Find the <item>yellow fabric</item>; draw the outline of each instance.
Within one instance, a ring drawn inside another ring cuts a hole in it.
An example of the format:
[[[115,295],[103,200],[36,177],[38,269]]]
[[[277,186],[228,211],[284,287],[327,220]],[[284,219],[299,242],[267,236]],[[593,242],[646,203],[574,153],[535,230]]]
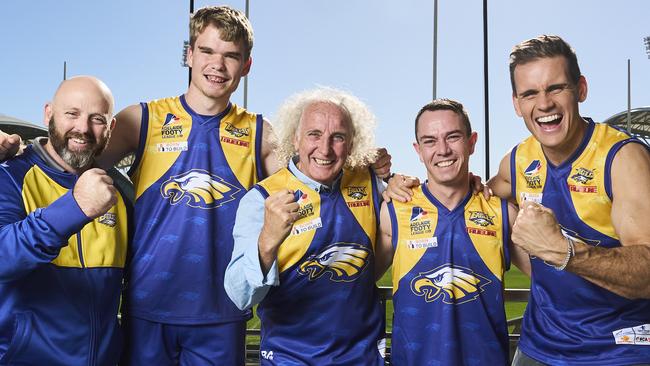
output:
[[[63,267],[82,267],[78,244],[81,243],[81,251],[83,255],[85,267],[114,267],[123,268],[125,263],[127,251],[127,231],[126,208],[123,200],[118,191],[118,203],[105,214],[95,219],[83,227],[80,233],[72,235],[68,241],[68,245],[62,248],[58,257],[53,260],[53,264]],[[24,177],[22,192],[22,196],[26,212],[32,212],[38,208],[44,208],[68,192],[68,189],[61,186],[50,178],[38,166],[34,166]]]
[[[573,205],[580,220],[594,229],[608,236],[618,239],[610,218],[612,203],[605,190],[606,159],[609,151],[615,144],[628,138],[626,134],[604,124],[595,124],[593,135],[583,151],[572,164],[570,173],[566,181]],[[542,193],[544,183],[547,178],[546,169],[547,163],[540,144],[531,136],[519,145],[516,152],[516,172],[517,202],[521,205],[523,196],[531,192]],[[542,166],[539,175],[542,186],[538,189],[532,190],[526,184],[523,173],[533,159],[541,160]]]
[[[297,263],[304,256],[313,240],[318,229],[297,232],[296,228],[303,226],[320,219],[321,202],[319,193],[310,188],[295,177],[286,167],[259,183],[270,195],[285,188],[294,191],[300,190],[307,195],[305,201],[301,203],[300,211],[302,217],[294,223],[291,233],[280,246],[277,257],[279,271],[282,272]],[[376,218],[374,210],[374,204],[370,172],[362,171],[349,172],[345,171],[341,180],[341,192],[350,210],[368,236],[372,241],[374,249],[376,230]],[[359,195],[358,192],[365,192],[367,196]],[[323,227],[329,223],[322,222]]]

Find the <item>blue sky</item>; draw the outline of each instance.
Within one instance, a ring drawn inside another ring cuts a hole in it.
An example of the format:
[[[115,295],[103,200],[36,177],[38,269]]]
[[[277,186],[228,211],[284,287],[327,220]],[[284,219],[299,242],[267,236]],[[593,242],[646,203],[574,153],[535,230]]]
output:
[[[319,85],[327,85],[348,90],[367,102],[378,118],[377,141],[392,153],[395,170],[423,177],[425,172],[413,150],[413,119],[419,108],[432,99],[433,0],[250,0],[250,16],[255,32],[254,60],[249,82],[248,108],[272,119],[281,101],[293,93]],[[0,42],[4,54],[0,61],[0,113],[41,124],[44,104],[50,98],[62,78],[63,62],[67,61],[68,75],[91,74],[103,79],[114,92],[117,110],[141,101],[182,94],[187,87],[187,69],[180,67],[183,41],[188,39],[189,1],[152,0],[96,2],[75,0],[43,1],[5,1],[0,4]],[[627,108],[627,58],[632,60],[632,107],[650,106],[650,63],[643,44],[643,37],[650,36],[647,17],[650,12],[650,2],[642,0],[597,1],[593,0],[553,0],[537,1],[493,0],[489,2],[490,173],[494,174],[503,155],[529,133],[513,111],[507,64],[509,51],[516,43],[543,33],[560,35],[576,49],[581,68],[589,84],[589,97],[581,106],[581,114],[600,121]],[[484,144],[482,0],[439,0],[437,96],[457,99],[464,103],[479,137],[477,151],[472,158],[471,171],[485,176]],[[245,0],[220,2],[244,10]],[[232,98],[235,103],[243,103],[243,94],[239,92]],[[197,0],[194,7],[220,4]]]

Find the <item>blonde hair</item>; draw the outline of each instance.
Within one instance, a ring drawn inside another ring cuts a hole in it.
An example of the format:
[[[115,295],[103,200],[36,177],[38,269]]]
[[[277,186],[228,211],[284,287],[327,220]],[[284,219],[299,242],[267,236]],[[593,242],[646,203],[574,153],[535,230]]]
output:
[[[190,20],[190,47],[194,47],[195,41],[209,24],[219,29],[222,41],[235,42],[242,42],[245,48],[244,57],[246,61],[250,56],[253,46],[254,39],[252,26],[244,13],[228,6],[207,6],[200,9],[194,13]]]
[[[274,119],[273,127],[277,137],[277,154],[280,164],[286,166],[291,158],[297,153],[293,143],[298,130],[303,112],[310,105],[321,102],[330,103],[338,107],[348,116],[352,129],[352,148],[349,156],[347,157],[345,167],[349,169],[354,169],[365,166],[375,161],[377,155],[374,136],[374,130],[376,123],[376,117],[363,102],[350,93],[328,87],[318,87],[318,88],[301,92],[290,97],[280,107]]]

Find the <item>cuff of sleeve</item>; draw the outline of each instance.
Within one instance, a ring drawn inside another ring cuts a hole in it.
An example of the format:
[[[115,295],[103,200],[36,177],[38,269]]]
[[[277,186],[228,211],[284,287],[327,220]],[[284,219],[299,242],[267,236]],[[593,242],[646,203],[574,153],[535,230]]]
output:
[[[46,207],[41,210],[41,217],[45,222],[51,226],[56,233],[67,238],[68,237],[73,234],[80,231],[91,219],[85,215],[77,203],[72,194],[71,190]]]
[[[266,276],[261,281],[262,285],[267,286],[278,286],[279,284],[279,272],[277,262],[277,258],[273,263]]]

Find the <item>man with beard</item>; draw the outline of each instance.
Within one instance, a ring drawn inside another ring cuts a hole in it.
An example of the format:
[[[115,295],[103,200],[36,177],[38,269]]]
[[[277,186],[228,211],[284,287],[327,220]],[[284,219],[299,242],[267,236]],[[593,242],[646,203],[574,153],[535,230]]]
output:
[[[113,115],[113,97],[106,85],[94,77],[84,76],[70,79],[61,83],[51,102],[45,105],[44,120],[49,130],[49,138],[41,138],[25,149],[25,153],[0,164],[0,299],[0,364],[59,365],[116,365],[122,344],[117,317],[122,280],[127,248],[127,208],[122,194],[115,189],[112,178],[104,171],[93,167],[94,158],[104,150],[115,122]]]

